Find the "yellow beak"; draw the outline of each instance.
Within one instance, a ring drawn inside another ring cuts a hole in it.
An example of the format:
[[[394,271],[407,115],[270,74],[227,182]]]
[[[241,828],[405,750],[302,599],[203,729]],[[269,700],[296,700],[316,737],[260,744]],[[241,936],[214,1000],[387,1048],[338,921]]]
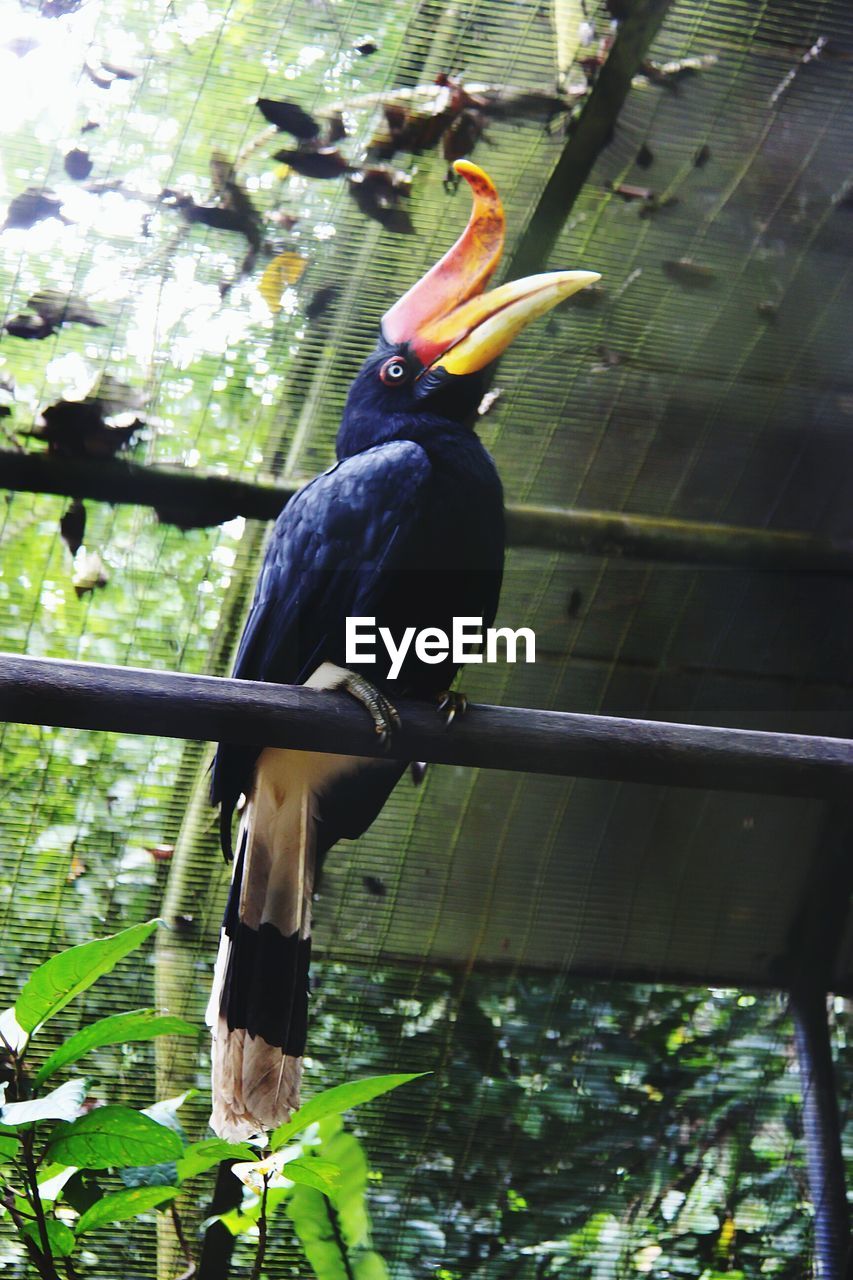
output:
[[[454,376],[475,373],[496,359],[526,325],[574,293],[600,279],[599,273],[588,271],[565,271],[545,273],[510,282],[489,292],[483,292],[502,255],[505,236],[505,217],[500,199],[491,178],[473,162],[461,160],[453,167],[470,184],[474,206],[464,232],[446,255],[387,312],[382,323],[383,337],[392,345],[407,344],[425,370],[439,368]]]

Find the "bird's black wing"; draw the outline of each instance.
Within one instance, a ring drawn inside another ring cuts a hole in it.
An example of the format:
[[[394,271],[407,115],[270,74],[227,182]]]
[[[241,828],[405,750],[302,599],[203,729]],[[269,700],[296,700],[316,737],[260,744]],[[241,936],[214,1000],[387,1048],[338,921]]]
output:
[[[346,616],[371,616],[386,574],[405,561],[407,544],[431,477],[431,465],[424,449],[411,441],[393,441],[345,459],[305,486],[290,500],[278,519],[266,551],[253,603],[235,662],[234,675],[239,678],[284,683],[300,683],[339,646]],[[249,780],[259,749],[221,743],[214,763],[211,792],[213,803],[222,803],[225,824]]]

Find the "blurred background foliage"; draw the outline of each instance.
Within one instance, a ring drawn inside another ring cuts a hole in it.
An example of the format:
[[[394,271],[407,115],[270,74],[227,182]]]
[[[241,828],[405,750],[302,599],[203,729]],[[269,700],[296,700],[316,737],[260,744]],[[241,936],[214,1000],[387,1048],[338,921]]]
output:
[[[589,25],[560,78],[569,100],[612,31],[604,4],[372,2],[365,0],[158,0],[0,2],[0,208],[29,188],[52,192],[60,214],[0,232],[0,278],[6,321],[32,312],[30,301],[46,288],[85,301],[100,323],[67,323],[37,341],[3,333],[0,356],[5,447],[31,447],[45,407],[92,394],[142,423],[126,456],[243,476],[307,477],[328,463],[342,397],[386,306],[450,241],[466,211],[445,188],[441,150],[393,159],[413,180],[393,229],[364,214],[347,179],[314,180],[269,159],[288,137],[270,137],[255,98],[291,98],[313,113],[343,102],[350,135],[340,146],[360,165],[376,128],[376,111],[352,103],[463,70],[466,82],[554,92],[560,24]],[[478,967],[476,946],[456,965],[397,963],[383,946],[403,853],[420,869],[455,846],[468,809],[492,832],[508,793],[501,777],[473,795],[462,771],[432,770],[424,792],[396,797],[374,836],[337,858],[319,914],[326,945],[315,975],[308,1090],[369,1072],[432,1069],[430,1081],[367,1110],[354,1125],[370,1152],[375,1241],[396,1280],[541,1279],[552,1276],[800,1277],[809,1272],[811,1238],[796,1069],[784,999],[777,994],[580,981],[563,965],[540,972],[512,952],[502,969]],[[657,63],[699,58],[663,88],[647,75],[607,163],[567,226],[572,264],[609,269],[610,303],[525,339],[500,371],[504,395],[481,424],[514,499],[636,507],[666,513],[831,527],[844,495],[827,491],[816,515],[765,478],[759,378],[744,391],[744,414],[757,433],[729,444],[756,469],[752,489],[707,435],[770,340],[777,371],[806,330],[826,364],[850,361],[830,317],[792,308],[770,333],[785,289],[786,236],[750,259],[749,339],[719,319],[738,298],[713,298],[714,341],[689,321],[699,291],[732,263],[672,252],[665,219],[685,236],[723,224],[722,245],[759,234],[710,163],[723,152],[734,174],[751,120],[739,97],[743,65],[757,66],[762,109],[824,28],[844,28],[839,6],[716,4],[674,4],[654,50]],[[174,929],[156,981],[153,949],[57,1018],[57,1034],[72,1032],[83,1018],[161,1001],[199,1020],[210,976],[224,877],[203,795],[205,753],[198,744],[4,725],[0,787],[0,985],[7,1004],[30,967],[55,950],[163,912]],[[66,500],[9,493],[0,507],[0,647],[17,652],[174,670],[226,672],[264,531],[237,518],[219,528],[182,530],[141,508],[88,503],[82,546],[73,557],[58,527]],[[549,604],[566,557],[513,552],[509,597],[542,614],[553,653],[538,673],[476,673],[467,691],[497,701],[642,714],[652,692],[622,704],[616,664],[642,618],[652,579],[644,568],[602,591],[596,632],[585,611],[605,577],[596,570],[565,617]],[[520,234],[565,140],[565,120],[550,121],[538,116],[491,121],[476,151],[505,192],[513,236]],[[154,1226],[147,1222],[100,1234],[85,1261],[89,1274],[149,1277],[156,1273]],[[243,273],[247,236],[183,218],[174,200],[218,208],[230,163],[264,230],[258,260]],[[153,1048],[131,1044],[96,1055],[112,1099],[145,1106],[155,1097]],[[643,252],[674,262],[672,343],[643,344],[660,311],[661,279],[635,276]],[[194,1125],[202,1126],[207,1064],[175,1049],[159,1080],[203,1091]],[[700,389],[704,429],[688,421],[689,447],[666,415],[685,408],[673,389],[689,374]],[[779,203],[803,244],[828,229],[794,186]],[[277,1218],[268,1274],[304,1275],[298,1247]],[[849,1091],[849,1004],[834,1000],[832,1026],[845,1100]],[[520,784],[513,803],[546,812],[567,784]],[[744,202],[776,182],[757,143]],[[849,72],[842,59],[829,68],[832,112],[849,102]],[[680,620],[694,589],[675,581],[658,606]],[[598,672],[576,690],[565,685],[566,654],[583,645],[578,670]],[[713,685],[702,714],[749,724],[759,713],[721,710]],[[647,137],[660,164],[652,179],[631,168]],[[814,99],[805,98],[801,127],[823,146]],[[785,392],[800,412],[810,381],[801,367]],[[265,270],[282,256],[281,297],[271,307]],[[23,1276],[21,1255],[3,1238],[0,1269]],[[85,179],[70,177],[68,155],[86,151],[93,165]],[[576,468],[558,428],[571,417]],[[233,1274],[249,1275],[251,1258],[237,1250]],[[844,201],[842,173],[823,197]],[[650,405],[664,435],[649,443]],[[473,886],[478,911],[490,892],[486,881]],[[767,657],[745,627],[742,648]],[[853,1160],[853,1134],[845,1111],[846,1160]],[[719,637],[709,664],[730,656]]]

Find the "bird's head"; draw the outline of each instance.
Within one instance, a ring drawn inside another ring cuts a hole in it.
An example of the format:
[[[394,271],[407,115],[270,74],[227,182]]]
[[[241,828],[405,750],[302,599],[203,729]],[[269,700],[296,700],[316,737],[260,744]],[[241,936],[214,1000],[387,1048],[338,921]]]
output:
[[[484,291],[501,258],[505,237],[505,215],[493,181],[480,167],[468,161],[457,161],[453,168],[468,182],[474,202],[467,227],[453,246],[382,318],[379,343],[351,387],[339,438],[339,452],[351,453],[405,431],[405,422],[430,417],[461,422],[470,419],[483,393],[483,373],[529,323],[601,276],[592,271],[554,271],[527,277]],[[371,425],[374,431],[383,423],[375,437],[367,438]]]

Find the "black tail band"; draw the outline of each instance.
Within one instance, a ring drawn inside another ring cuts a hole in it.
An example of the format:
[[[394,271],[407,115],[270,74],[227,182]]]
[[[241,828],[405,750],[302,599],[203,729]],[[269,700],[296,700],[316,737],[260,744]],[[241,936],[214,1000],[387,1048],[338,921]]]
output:
[[[223,1007],[229,1030],[244,1029],[252,1036],[260,1035],[268,1044],[281,1047],[286,1054],[299,1057],[304,1053],[307,1029],[308,987],[311,947],[311,937],[300,939],[297,932],[285,938],[272,923],[263,923],[258,931],[239,922],[234,929],[226,929],[231,938],[232,947],[223,999]]]

